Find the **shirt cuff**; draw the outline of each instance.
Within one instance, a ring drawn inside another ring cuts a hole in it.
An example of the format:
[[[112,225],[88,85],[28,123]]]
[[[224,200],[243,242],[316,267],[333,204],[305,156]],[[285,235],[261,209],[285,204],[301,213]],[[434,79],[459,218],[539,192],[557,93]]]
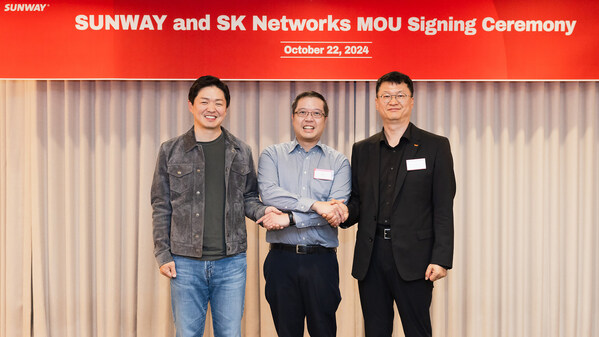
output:
[[[296,228],[301,228],[321,226],[328,225],[328,222],[323,218],[319,216],[315,213],[304,213],[292,212],[294,219]]]
[[[311,207],[316,201],[316,200],[308,198],[300,198],[298,202],[298,209],[302,212],[307,213],[311,211]]]

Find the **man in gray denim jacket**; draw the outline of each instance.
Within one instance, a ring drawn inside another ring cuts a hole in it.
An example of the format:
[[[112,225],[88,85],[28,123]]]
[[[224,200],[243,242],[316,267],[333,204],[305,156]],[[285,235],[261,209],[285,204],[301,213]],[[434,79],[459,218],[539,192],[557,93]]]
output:
[[[240,336],[244,302],[246,277],[246,257],[247,241],[245,216],[255,220],[272,211],[278,212],[277,208],[264,206],[259,199],[256,173],[250,147],[221,126],[226,115],[230,100],[229,88],[215,76],[202,76],[190,87],[188,107],[194,118],[194,127],[184,134],[164,142],[160,148],[152,185],[151,196],[153,211],[153,222],[154,252],[162,274],[171,279],[171,294],[173,314],[178,336],[203,336],[208,301],[211,305],[215,336]]]

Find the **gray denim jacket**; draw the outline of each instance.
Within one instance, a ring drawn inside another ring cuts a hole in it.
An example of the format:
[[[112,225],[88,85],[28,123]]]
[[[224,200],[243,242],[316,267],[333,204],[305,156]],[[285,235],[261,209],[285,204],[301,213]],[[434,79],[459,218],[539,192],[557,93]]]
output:
[[[202,257],[205,199],[210,197],[205,190],[204,172],[205,164],[202,148],[197,146],[193,126],[187,133],[161,143],[151,189],[151,202],[153,209],[153,225],[154,253],[159,266],[174,260],[171,254],[193,257]],[[259,200],[257,179],[251,148],[222,127],[225,139],[225,186],[226,190],[225,221],[225,233],[226,255],[233,255],[247,251],[247,242],[245,216],[255,220],[263,216],[266,208]]]

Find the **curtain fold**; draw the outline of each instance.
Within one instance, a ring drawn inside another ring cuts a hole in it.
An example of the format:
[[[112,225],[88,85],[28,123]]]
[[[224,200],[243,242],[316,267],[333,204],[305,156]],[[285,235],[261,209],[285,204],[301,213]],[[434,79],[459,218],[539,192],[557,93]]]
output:
[[[168,280],[160,275],[154,259],[149,191],[159,144],[190,129],[194,120],[186,105],[190,81],[44,81],[0,80],[0,336],[173,336]],[[599,87],[596,82],[416,82],[413,121],[419,127],[450,138],[456,175],[454,268],[444,280],[436,282],[431,310],[434,336],[599,336],[599,282],[595,281],[599,267]],[[255,164],[262,150],[272,144],[292,140],[290,101],[302,90],[317,90],[326,97],[331,111],[322,141],[350,157],[352,144],[381,130],[382,125],[374,106],[375,82],[228,82],[232,101],[224,126],[252,146]],[[264,292],[262,265],[268,251],[264,230],[248,219],[248,272],[243,332],[245,336],[275,336],[274,326]],[[363,336],[363,324],[356,281],[350,276],[356,226],[339,232],[340,289],[343,298],[337,314],[339,336]],[[393,336],[403,336],[397,313]],[[209,321],[205,336],[212,336]]]

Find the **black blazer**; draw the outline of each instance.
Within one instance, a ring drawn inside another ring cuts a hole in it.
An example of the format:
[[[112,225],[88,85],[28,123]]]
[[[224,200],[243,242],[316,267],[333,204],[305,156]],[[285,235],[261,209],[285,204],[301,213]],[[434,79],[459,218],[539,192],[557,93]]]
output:
[[[453,219],[453,203],[456,187],[452,156],[448,139],[422,130],[410,123],[411,138],[405,149],[400,165],[394,193],[391,233],[393,254],[397,269],[402,279],[409,281],[424,278],[426,269],[429,264],[438,264],[448,269],[452,268],[454,238]],[[370,263],[376,229],[379,198],[379,186],[380,140],[385,135],[381,132],[353,145],[351,162],[352,172],[352,193],[348,203],[349,218],[340,226],[346,228],[359,221],[355,247],[352,274],[356,279],[361,280],[365,277]],[[407,160],[425,158],[426,169],[413,169],[408,171]]]

